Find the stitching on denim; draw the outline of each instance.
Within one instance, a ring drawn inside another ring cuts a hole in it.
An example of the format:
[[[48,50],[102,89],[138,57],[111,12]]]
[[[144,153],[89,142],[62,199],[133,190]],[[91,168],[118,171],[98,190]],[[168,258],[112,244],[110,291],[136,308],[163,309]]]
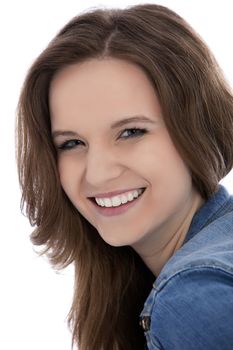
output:
[[[213,271],[217,270],[225,274],[227,274],[233,277],[233,271],[228,271],[226,265],[226,268],[219,265],[214,265],[216,266],[210,265],[204,265],[200,264],[202,265],[198,265],[190,267],[185,267],[185,268],[178,271],[172,275],[168,278],[163,278],[165,279],[161,280],[160,284],[154,287],[156,289],[157,293],[155,293],[155,295],[156,297],[158,293],[161,292],[164,287],[177,276],[178,276],[188,271],[195,271],[200,269],[209,269]]]

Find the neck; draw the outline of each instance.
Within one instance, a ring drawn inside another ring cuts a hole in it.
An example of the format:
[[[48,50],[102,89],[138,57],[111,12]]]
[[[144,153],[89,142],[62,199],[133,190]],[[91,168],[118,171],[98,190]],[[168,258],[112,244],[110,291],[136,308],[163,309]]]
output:
[[[166,263],[182,245],[184,241],[190,226],[192,220],[194,215],[199,208],[203,205],[204,201],[202,197],[195,191],[192,200],[190,204],[186,209],[181,217],[177,218],[178,217],[173,218],[169,223],[167,221],[158,231],[151,233],[149,239],[145,238],[144,242],[140,242],[133,247],[140,256],[149,269],[150,269],[155,276],[158,276],[161,271],[163,267]]]

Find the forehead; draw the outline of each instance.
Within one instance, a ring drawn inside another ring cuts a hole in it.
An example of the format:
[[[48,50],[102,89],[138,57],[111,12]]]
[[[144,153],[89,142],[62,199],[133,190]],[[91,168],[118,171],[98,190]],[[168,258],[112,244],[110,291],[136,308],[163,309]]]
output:
[[[137,65],[124,60],[109,58],[104,59],[90,59],[81,63],[72,64],[62,69],[56,74],[51,83],[49,95],[49,102],[52,122],[65,116],[75,116],[82,119],[91,116],[95,116],[99,118],[122,117],[122,115],[139,114],[144,114],[152,110],[157,111],[156,115],[161,112],[154,88],[151,82],[141,67]]]

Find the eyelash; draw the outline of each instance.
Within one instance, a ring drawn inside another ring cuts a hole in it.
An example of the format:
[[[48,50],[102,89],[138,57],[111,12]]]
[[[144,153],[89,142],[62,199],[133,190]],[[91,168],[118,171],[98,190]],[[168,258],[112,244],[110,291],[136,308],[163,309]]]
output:
[[[81,145],[82,141],[75,139],[70,139],[57,146],[58,150],[63,151],[67,151],[72,149],[80,145]],[[121,136],[122,139],[126,139],[140,137],[147,133],[148,131],[148,130],[144,128],[140,128],[134,127],[135,128],[130,128],[124,129],[120,135],[121,135],[129,131],[134,133],[130,136],[123,137]],[[75,145],[71,146],[68,145],[71,143],[75,143]]]

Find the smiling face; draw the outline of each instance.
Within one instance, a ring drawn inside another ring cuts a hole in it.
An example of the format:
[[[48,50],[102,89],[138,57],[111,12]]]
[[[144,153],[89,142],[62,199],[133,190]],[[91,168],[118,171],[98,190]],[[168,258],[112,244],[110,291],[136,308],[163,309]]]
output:
[[[68,197],[81,214],[97,229],[101,237],[109,244],[115,246],[130,245],[139,249],[140,245],[150,247],[152,243],[159,245],[165,242],[181,226],[189,212],[197,195],[192,185],[190,173],[173,144],[164,123],[161,108],[152,84],[142,69],[137,65],[121,60],[110,58],[101,60],[93,59],[66,67],[57,73],[52,82],[49,97],[52,131],[54,135],[54,143],[58,150],[58,167],[62,186]],[[102,206],[114,205],[114,208],[106,208]],[[91,197],[97,197],[98,204]],[[122,192],[127,192],[123,197]]]

